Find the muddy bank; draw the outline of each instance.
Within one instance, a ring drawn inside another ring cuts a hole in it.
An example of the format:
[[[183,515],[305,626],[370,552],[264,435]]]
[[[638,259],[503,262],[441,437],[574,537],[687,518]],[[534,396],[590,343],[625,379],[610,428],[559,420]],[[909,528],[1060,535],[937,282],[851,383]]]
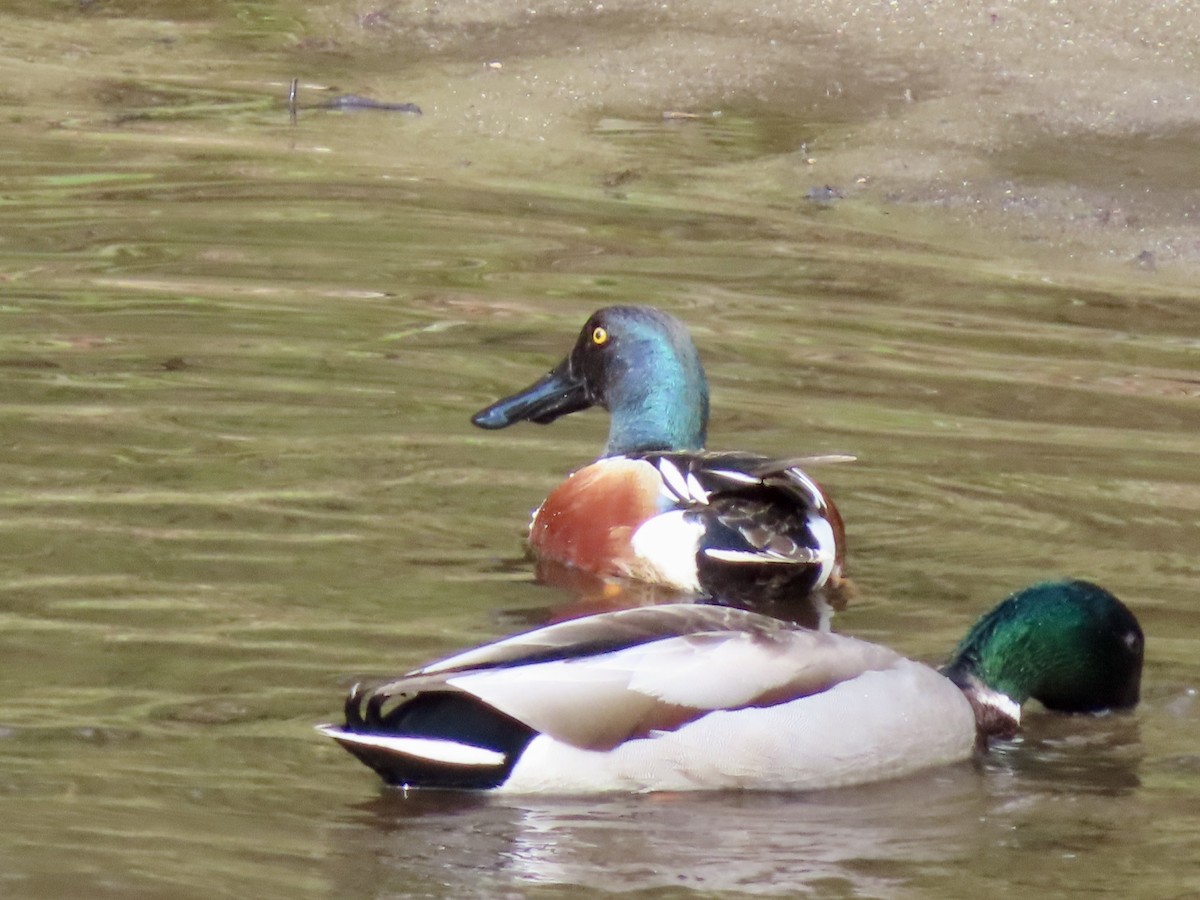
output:
[[[649,121],[667,111],[701,116],[766,116],[779,132],[766,153],[703,180],[734,179],[772,203],[800,200],[815,186],[835,185],[851,196],[894,208],[936,209],[944,226],[970,228],[1010,243],[1012,251],[1085,268],[1104,262],[1175,275],[1200,264],[1200,193],[1194,173],[1200,156],[1200,16],[1191,4],[1105,2],[1087,5],[1056,3],[861,3],[849,2],[670,5],[631,0],[580,4],[494,1],[448,3],[337,2],[312,10],[296,45],[298,60],[318,70],[332,58],[368,60],[379,85],[407,84],[426,108],[460,136],[462,152],[486,167],[487,160],[469,149],[474,139],[502,137],[520,147],[539,146],[537,154],[498,152],[499,166],[554,167],[591,156],[620,170],[622,156],[596,137],[596,123],[614,117]]]

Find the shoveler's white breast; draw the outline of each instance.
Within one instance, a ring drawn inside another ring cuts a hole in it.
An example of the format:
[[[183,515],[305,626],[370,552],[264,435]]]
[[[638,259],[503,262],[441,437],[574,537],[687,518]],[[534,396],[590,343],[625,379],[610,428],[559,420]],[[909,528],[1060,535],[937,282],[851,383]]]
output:
[[[641,525],[633,534],[630,543],[634,556],[625,562],[623,575],[653,583],[666,585],[679,590],[697,592],[701,590],[696,559],[705,530],[703,522],[687,516],[685,510],[675,510],[654,516]]]
[[[584,750],[542,734],[533,740],[500,790],[511,792],[568,793],[711,789],[807,790],[843,786],[898,777],[926,768],[968,758],[974,750],[976,735],[975,719],[969,703],[957,687],[929,667],[900,658],[892,667],[866,672],[819,693],[774,706],[715,711],[677,729],[630,740],[608,751]]]

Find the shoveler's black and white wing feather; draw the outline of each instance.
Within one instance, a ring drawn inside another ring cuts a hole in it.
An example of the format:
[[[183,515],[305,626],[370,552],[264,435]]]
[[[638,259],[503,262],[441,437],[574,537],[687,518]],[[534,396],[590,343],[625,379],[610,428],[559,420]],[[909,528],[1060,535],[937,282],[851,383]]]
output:
[[[745,452],[648,452],[635,457],[655,467],[661,479],[665,510],[638,529],[631,540],[636,556],[674,575],[658,578],[744,608],[762,608],[779,601],[791,601],[822,589],[837,590],[843,583],[845,536],[840,514],[818,484],[800,466],[807,464],[850,460],[842,456],[773,459]]]

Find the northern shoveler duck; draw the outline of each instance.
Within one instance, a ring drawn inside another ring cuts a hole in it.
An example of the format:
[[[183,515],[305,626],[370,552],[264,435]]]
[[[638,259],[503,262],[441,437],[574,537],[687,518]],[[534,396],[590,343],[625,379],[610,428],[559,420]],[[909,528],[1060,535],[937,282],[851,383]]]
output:
[[[1138,702],[1144,639],[1136,617],[1109,592],[1085,581],[1043,583],[1009,597],[976,623],[940,672],[876,644],[809,629],[737,608],[691,604],[641,607],[559,623],[456,655],[374,688],[354,687],[348,696],[345,725],[318,727],[392,785],[553,793],[711,789],[809,790],[882,780],[967,758],[990,737],[1015,734],[1024,701],[1033,696],[1050,710],[1079,713],[1131,708]]]
[[[772,459],[748,453],[704,451],[709,409],[708,385],[696,348],[681,321],[659,310],[643,306],[615,306],[598,310],[585,324],[570,354],[539,381],[477,413],[471,421],[479,427],[499,430],[523,419],[543,424],[577,411],[600,405],[612,414],[608,441],[599,460],[576,471],[550,494],[532,518],[529,543],[537,558],[558,561],[597,575],[630,578],[740,605],[761,606],[804,597],[821,588],[838,589],[843,579],[845,539],[841,516],[821,487],[798,467],[800,460]]]

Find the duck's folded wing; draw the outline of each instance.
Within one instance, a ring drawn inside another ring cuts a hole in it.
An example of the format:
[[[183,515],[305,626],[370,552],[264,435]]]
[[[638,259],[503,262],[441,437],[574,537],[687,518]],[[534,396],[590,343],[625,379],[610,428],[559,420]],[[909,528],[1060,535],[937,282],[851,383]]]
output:
[[[448,673],[459,670],[522,666],[534,663],[594,656],[671,637],[714,631],[747,632],[770,634],[791,629],[790,625],[740,609],[700,604],[667,604],[618,611],[565,621],[520,634],[454,655],[411,672],[410,676]]]
[[[799,467],[800,459],[775,459],[743,453],[673,453],[648,454],[644,459],[658,467],[663,479],[664,490],[705,528],[704,555],[709,560],[722,563],[775,564],[806,567],[835,564],[841,550],[840,517],[820,486]]]
[[[775,458],[750,453],[705,451],[700,453],[682,452],[665,452],[645,454],[642,458],[657,467],[666,486],[679,502],[706,504],[711,495],[757,487],[776,487],[798,494],[814,506],[822,506],[827,502],[823,492],[803,470],[806,465],[854,461],[855,457],[846,455],[833,455]]]
[[[571,655],[525,664],[455,671],[441,675],[424,675],[387,686],[405,693],[427,689],[435,678],[448,689],[466,693],[533,729],[568,744],[589,749],[609,749],[629,739],[673,730],[712,711],[773,705],[817,693],[869,670],[888,668],[901,658],[895,652],[850,638],[800,629],[772,628],[711,631],[662,638],[594,655]]]

